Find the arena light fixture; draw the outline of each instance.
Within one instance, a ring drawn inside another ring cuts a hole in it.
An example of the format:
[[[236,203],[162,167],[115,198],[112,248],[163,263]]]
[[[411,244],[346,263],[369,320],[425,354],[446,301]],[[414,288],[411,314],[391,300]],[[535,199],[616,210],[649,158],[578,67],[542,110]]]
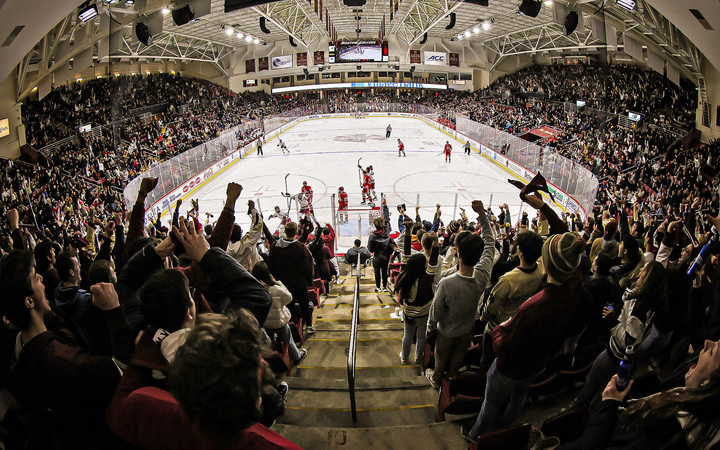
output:
[[[243,38],[244,36],[245,35],[241,32],[237,32],[236,35],[239,38]]]
[[[480,28],[478,27],[474,27],[473,29],[473,33],[477,34],[478,33],[480,32]]]
[[[234,31],[233,27],[229,26],[227,27],[225,27],[225,32],[227,35],[231,35],[235,32]]]
[[[92,19],[98,16],[98,10],[96,5],[92,2],[88,2],[80,7],[78,11],[78,18],[83,22],[87,22]]]
[[[166,15],[170,13],[172,11],[167,7],[165,7],[161,9],[162,14]]]
[[[252,43],[259,44],[260,40],[258,38],[254,38],[253,41],[254,42]]]
[[[630,11],[632,11],[636,5],[636,1],[634,0],[617,0],[617,5],[621,7]]]
[[[464,35],[465,37],[469,37],[471,36],[471,32],[469,31],[465,31]]]
[[[253,38],[251,35],[247,35],[245,38],[246,42],[251,42]]]
[[[488,21],[484,21],[482,25],[483,30],[487,31],[488,30],[489,30],[491,26],[491,22]]]

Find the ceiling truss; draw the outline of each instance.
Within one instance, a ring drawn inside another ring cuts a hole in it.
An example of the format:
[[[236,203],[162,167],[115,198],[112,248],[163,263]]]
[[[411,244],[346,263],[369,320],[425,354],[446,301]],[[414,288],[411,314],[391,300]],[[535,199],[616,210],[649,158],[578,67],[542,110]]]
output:
[[[145,59],[149,58],[155,59],[207,62],[216,64],[219,69],[226,75],[228,75],[220,61],[234,52],[233,48],[226,45],[173,32],[164,32],[154,35],[152,45],[148,46],[124,36],[122,47],[109,56],[113,57]]]
[[[294,39],[296,43],[301,45],[307,48],[319,40],[329,36],[318,16],[308,5],[308,3],[301,0],[288,0],[279,2],[271,3],[258,6],[252,8],[252,10],[264,17],[270,22],[282,30]]]
[[[439,23],[449,14],[462,5],[462,2],[450,0],[414,0],[407,12],[404,16],[393,25],[391,35],[395,35],[409,45],[411,45]]]

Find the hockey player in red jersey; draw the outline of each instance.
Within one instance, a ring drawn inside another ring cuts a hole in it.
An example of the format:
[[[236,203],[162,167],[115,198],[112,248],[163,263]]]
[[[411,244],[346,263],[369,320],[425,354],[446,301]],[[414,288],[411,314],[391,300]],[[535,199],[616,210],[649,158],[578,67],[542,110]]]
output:
[[[398,144],[398,157],[402,156],[406,156],[403,142],[399,139],[397,140]]]
[[[338,217],[340,223],[348,223],[348,196],[343,187],[339,187],[338,192]]]
[[[368,201],[373,206],[373,199],[371,194],[371,190],[374,190],[374,179],[371,174],[372,170],[372,166],[370,166],[366,169],[363,169],[362,166],[358,165],[362,173],[363,184],[362,185],[362,200],[361,204],[366,204]]]
[[[311,187],[307,183],[307,181],[303,181],[303,185],[300,192],[303,194],[305,194],[309,203],[312,204],[313,198],[313,191]]]
[[[444,147],[445,161],[447,163],[451,162],[451,155],[452,147],[449,143],[449,141],[446,141],[446,143]]]

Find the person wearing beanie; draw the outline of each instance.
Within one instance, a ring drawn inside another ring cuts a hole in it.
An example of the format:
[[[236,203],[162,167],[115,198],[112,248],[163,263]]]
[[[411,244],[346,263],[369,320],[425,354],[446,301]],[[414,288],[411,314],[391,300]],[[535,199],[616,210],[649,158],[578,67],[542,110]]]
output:
[[[552,233],[542,246],[541,256],[546,276],[539,292],[520,305],[513,316],[495,327],[492,333],[493,347],[497,356],[488,370],[484,401],[476,422],[469,430],[463,426],[462,434],[465,439],[475,443],[478,435],[510,426],[521,412],[532,384],[543,371],[548,362],[562,346],[582,296],[582,285],[578,267],[586,245],[584,240],[577,232],[568,232],[566,226],[553,210],[543,202],[540,193],[520,197],[526,202],[543,213],[547,219]]]
[[[617,258],[619,249],[619,244],[615,238],[617,230],[617,223],[614,219],[607,222],[604,228],[604,232],[601,238],[596,238],[592,243],[590,254],[590,260],[594,261],[598,254],[602,252],[608,254],[612,259]]]

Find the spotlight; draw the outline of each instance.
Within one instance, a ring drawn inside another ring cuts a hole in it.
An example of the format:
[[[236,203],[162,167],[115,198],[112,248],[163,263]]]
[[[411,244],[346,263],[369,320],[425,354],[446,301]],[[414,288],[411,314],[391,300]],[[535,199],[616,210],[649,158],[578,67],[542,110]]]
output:
[[[166,7],[161,9],[162,14],[166,15],[172,11],[168,8]]]
[[[78,17],[82,22],[86,22],[98,16],[98,12],[97,7],[94,3],[87,3],[80,7],[79,10]]]
[[[251,37],[253,36],[247,35],[245,38],[246,42],[249,42],[247,43],[251,42],[253,38]]]
[[[472,34],[468,31],[465,31],[464,36],[466,37],[470,37],[471,35]]]
[[[480,32],[480,28],[476,27],[473,28],[473,33],[477,33],[476,34]]]
[[[486,21],[487,22],[483,22],[482,26],[483,30],[489,30],[491,26],[491,23]]]
[[[228,35],[232,35],[234,31],[232,27],[231,28],[230,26],[225,28],[225,33]]]
[[[259,44],[260,40],[258,38],[254,38],[253,41],[254,44]]]
[[[236,35],[239,38],[243,38],[244,36],[245,35],[241,32],[237,32]]]

